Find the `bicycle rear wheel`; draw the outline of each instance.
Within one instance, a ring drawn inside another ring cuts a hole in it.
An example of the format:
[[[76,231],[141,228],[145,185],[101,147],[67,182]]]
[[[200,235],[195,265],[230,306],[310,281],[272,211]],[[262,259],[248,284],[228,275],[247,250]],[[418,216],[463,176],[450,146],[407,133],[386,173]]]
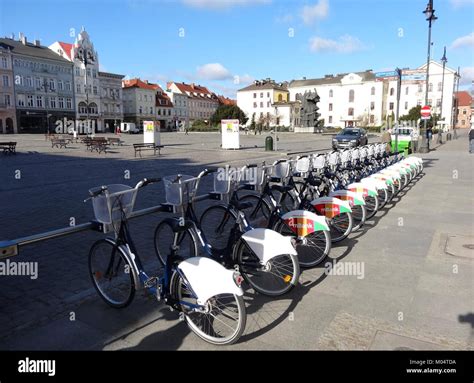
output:
[[[377,212],[379,208],[379,198],[376,196],[367,196],[365,199],[366,205],[365,205],[367,213],[366,219],[369,219],[373,217]]]
[[[166,221],[162,221],[157,226],[155,230],[154,237],[155,252],[162,265],[165,265],[168,256],[172,251],[171,247],[176,239],[176,245],[179,246],[178,254],[181,258],[185,259],[189,257],[195,257],[198,253],[197,242],[189,229],[178,232],[174,232],[170,223]]]
[[[279,296],[284,294],[291,290],[297,282],[300,274],[299,268],[299,264],[297,256],[288,254],[284,254],[271,258],[265,265],[261,265],[260,260],[245,244],[242,239],[237,246],[236,260],[240,268],[240,272],[246,281],[255,291],[268,296]]]
[[[353,225],[353,220],[352,213],[342,213],[335,216],[329,219],[328,218],[329,223],[331,238],[332,243],[339,242],[343,240],[351,233]]]
[[[242,297],[232,294],[221,294],[211,297],[205,304],[204,310],[191,309],[192,306],[197,304],[196,300],[191,291],[191,289],[178,273],[174,272],[171,279],[170,290],[171,296],[179,303],[185,319],[190,329],[203,340],[212,344],[220,345],[233,344],[241,337],[246,325],[246,308]]]
[[[250,195],[245,195],[239,198],[239,202],[251,203],[252,207],[245,211],[247,220],[252,227],[259,228],[257,227],[264,228],[268,227],[268,226],[271,213],[271,209],[268,203],[265,199],[261,199],[260,196],[248,194]]]
[[[302,238],[298,238],[297,236],[285,222],[281,221],[273,228],[284,236],[290,236],[294,238],[295,243],[298,256],[299,265],[304,268],[314,267],[321,263],[329,255],[331,248],[331,239],[329,231],[316,231]]]
[[[132,275],[131,266],[121,248],[111,241],[105,239],[101,239],[93,244],[90,250],[88,262],[90,276],[93,284],[100,297],[110,306],[116,308],[122,308],[128,306],[132,301],[134,297],[136,288]]]
[[[366,218],[366,209],[364,205],[354,205],[352,208],[352,212],[353,224],[352,231],[354,231],[358,230],[364,225]]]

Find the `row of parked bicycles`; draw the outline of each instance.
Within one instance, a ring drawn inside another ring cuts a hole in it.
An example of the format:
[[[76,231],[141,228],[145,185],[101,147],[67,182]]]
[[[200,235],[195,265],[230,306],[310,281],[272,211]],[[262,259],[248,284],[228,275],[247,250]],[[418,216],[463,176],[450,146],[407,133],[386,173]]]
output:
[[[246,327],[246,310],[243,298],[244,292],[249,287],[259,293],[273,297],[285,294],[298,284],[301,268],[316,267],[329,255],[332,243],[343,241],[351,232],[361,229],[367,219],[371,218],[422,172],[424,164],[420,158],[387,153],[385,144],[372,144],[362,147],[322,154],[305,155],[294,159],[282,159],[269,164],[249,164],[239,168],[205,169],[196,176],[182,175],[143,179],[134,187],[116,184],[91,189],[90,194],[96,219],[102,231],[115,233],[113,238],[102,239],[94,243],[89,254],[89,269],[94,286],[102,299],[112,307],[121,308],[131,303],[137,289],[145,289],[175,310],[195,334],[211,344],[232,344],[238,340]],[[160,221],[154,232],[154,246],[157,258],[163,267],[159,276],[150,276],[145,271],[130,233],[128,219],[132,214],[138,190],[150,184],[164,182],[166,201],[162,206],[176,214]],[[212,174],[214,178],[212,192],[199,196],[198,191],[202,180]],[[213,202],[197,215],[196,203],[205,199]]]

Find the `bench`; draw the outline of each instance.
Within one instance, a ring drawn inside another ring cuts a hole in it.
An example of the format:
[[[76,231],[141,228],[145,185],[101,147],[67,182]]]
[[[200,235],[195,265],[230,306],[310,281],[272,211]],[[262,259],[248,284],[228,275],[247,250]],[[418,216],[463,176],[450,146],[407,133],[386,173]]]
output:
[[[140,154],[140,158],[142,157],[141,152],[144,150],[152,150],[154,151],[154,155],[156,155],[156,151],[158,150],[158,154],[161,155],[160,149],[164,147],[163,145],[158,145],[151,143],[142,143],[140,144],[133,144],[133,145],[135,152],[135,156],[136,158],[138,152]]]
[[[15,142],[0,142],[0,149],[3,149],[3,153],[6,154],[16,154],[16,147],[17,143]]]
[[[108,145],[109,145],[107,140],[103,137],[96,137],[98,138],[89,139],[91,140],[86,143],[87,147],[91,152],[95,150],[96,151],[100,154],[102,152],[107,153]]]
[[[107,140],[110,145],[115,145],[122,146],[124,142],[118,137],[109,137]]]
[[[71,141],[61,138],[55,138],[51,139],[52,148],[56,147],[59,148],[67,148],[67,146],[70,142]]]

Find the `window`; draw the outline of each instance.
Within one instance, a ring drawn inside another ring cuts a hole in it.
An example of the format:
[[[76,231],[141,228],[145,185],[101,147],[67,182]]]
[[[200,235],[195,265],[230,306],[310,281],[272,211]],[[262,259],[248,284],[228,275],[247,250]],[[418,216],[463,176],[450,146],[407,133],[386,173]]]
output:
[[[374,96],[375,94],[375,87],[372,87],[371,90],[371,95]]]
[[[43,96],[36,96],[36,107],[42,108],[43,106]]]
[[[50,108],[51,108],[55,109],[56,107],[56,97],[50,97]]]
[[[257,102],[254,102],[253,105],[254,108],[257,108]]]
[[[9,87],[9,77],[7,75],[3,75],[3,86],[5,87]]]
[[[375,102],[372,101],[370,104],[370,110],[374,110],[375,108]]]
[[[422,105],[422,101],[421,100],[417,100],[417,106],[421,106]]]
[[[462,114],[464,115],[468,114],[467,113],[466,109],[463,109]]]
[[[31,87],[33,87],[33,81],[32,77],[28,76],[27,78],[26,76],[26,86]]]
[[[278,96],[278,102],[282,102],[283,100],[283,96],[284,95],[280,94]]]
[[[389,110],[394,110],[394,104],[395,103],[391,102],[389,104]]]
[[[421,84],[418,84],[418,91],[420,94],[423,90],[423,84],[419,83]]]
[[[81,85],[80,84],[76,84],[76,91],[77,93],[81,93]]]
[[[328,121],[330,123],[334,122],[333,121],[333,117],[331,116],[329,116]]]
[[[408,110],[408,102],[405,102],[404,107],[405,110]]]
[[[50,79],[49,82],[49,86],[50,90],[55,91],[56,85],[54,79]]]
[[[93,86],[93,94],[96,95],[97,95],[98,91],[97,86]]]
[[[263,92],[260,93],[260,98],[263,98]]]
[[[29,107],[33,107],[34,105],[33,97],[32,95],[28,95],[27,98],[27,106]]]
[[[87,104],[84,102],[80,102],[78,106],[79,108],[79,113],[84,114],[88,113],[87,112]]]
[[[267,104],[268,109],[271,105],[271,103],[269,100],[267,103]]]
[[[139,106],[139,114],[142,114],[142,106]]]
[[[333,91],[331,88],[329,91],[329,97],[333,97]]]
[[[64,88],[64,84],[62,80],[58,80],[58,90],[62,91]]]
[[[392,88],[394,87],[390,88],[390,96],[393,96],[394,94],[394,88]]]
[[[23,95],[18,95],[17,98],[17,105],[19,106],[23,106],[21,107],[25,106],[25,96]]]
[[[91,69],[89,68],[87,68],[87,76],[90,77],[91,77]]]
[[[270,98],[270,92],[267,92],[267,98]]]
[[[9,94],[5,94],[7,95],[4,95],[4,100],[5,106],[9,107],[10,105],[11,107],[11,99]]]
[[[350,90],[349,93],[349,102],[354,102],[354,90]]]
[[[95,78],[97,77],[97,72],[94,68],[92,71],[92,75],[94,79]]]
[[[257,98],[257,93],[253,93],[253,98]]]
[[[433,91],[433,83],[430,83],[429,86],[428,91],[431,92]]]
[[[354,108],[349,108],[348,110],[348,114],[349,116],[353,116],[354,114]]]
[[[80,71],[80,67],[76,66],[75,69],[75,74],[76,76],[80,76],[81,75]]]
[[[66,105],[67,109],[72,109],[72,100],[71,98],[67,98],[66,101]]]
[[[150,109],[149,113],[152,114],[153,114],[153,107],[150,107]]]
[[[64,99],[63,97],[59,97],[58,100],[58,105],[59,109],[64,109]]]
[[[438,91],[442,91],[442,84],[443,86],[442,82],[439,82],[437,88]]]
[[[89,106],[89,113],[92,114],[97,114],[98,112],[98,108],[96,103],[90,103]]]
[[[370,123],[373,124],[375,123],[375,116],[374,115],[370,115]]]
[[[67,91],[71,91],[71,82],[67,81],[65,84],[65,88]]]
[[[6,57],[2,57],[2,68],[5,68],[5,70],[8,66],[7,59]]]
[[[409,93],[409,89],[408,85],[405,89],[405,95],[408,95]]]
[[[331,102],[329,105],[329,111],[333,111],[333,105]]]
[[[264,106],[263,107],[263,102],[260,102],[260,107],[263,108]]]
[[[465,122],[465,120],[461,120],[461,124],[464,125],[465,125],[466,120]]]
[[[436,105],[437,107],[441,107],[441,99],[437,99],[436,101]]]

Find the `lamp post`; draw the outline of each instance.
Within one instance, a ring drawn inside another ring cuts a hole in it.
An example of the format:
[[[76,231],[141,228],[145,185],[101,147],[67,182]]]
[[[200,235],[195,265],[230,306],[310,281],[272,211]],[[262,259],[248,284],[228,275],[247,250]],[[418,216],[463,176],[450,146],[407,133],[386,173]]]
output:
[[[274,107],[275,111],[275,151],[279,150],[278,149],[278,107],[276,106]]]
[[[443,119],[443,105],[444,89],[445,69],[446,64],[448,60],[447,61],[446,54],[446,47],[444,47],[444,52],[442,57],[441,60],[443,66],[442,73],[442,80],[441,99],[440,112],[440,116],[439,120],[442,121]],[[442,138],[441,129],[439,129],[438,134],[438,143],[442,144]]]
[[[47,79],[45,76],[43,79],[43,83],[36,89],[39,91],[44,90],[45,94],[44,105],[45,105],[46,117],[45,138],[46,140],[49,138],[50,134],[50,129],[49,118],[50,116],[48,108],[48,101],[49,103],[48,96],[48,84]]]
[[[84,88],[86,96],[86,114],[87,118],[86,119],[88,128],[90,128],[89,108],[89,104],[87,76],[87,65],[89,64],[89,60],[94,62],[94,56],[93,52],[89,49],[85,47],[82,47],[77,50],[75,58],[82,62],[84,64],[85,78],[85,88]]]
[[[402,72],[402,70],[398,68],[397,67],[395,71],[397,74],[397,100],[396,115],[395,136],[395,152],[398,152],[398,148],[399,120],[400,101],[401,93]]]
[[[427,55],[426,78],[425,105],[428,105],[429,77],[430,56],[431,50],[431,30],[432,24],[437,18],[435,15],[435,11],[433,7],[433,0],[429,0],[425,10],[423,11],[429,24],[428,33],[428,46]],[[423,126],[423,130],[421,133],[422,138],[420,150],[421,153],[425,153],[429,152],[429,143],[426,136],[427,128],[427,121],[425,118]]]

